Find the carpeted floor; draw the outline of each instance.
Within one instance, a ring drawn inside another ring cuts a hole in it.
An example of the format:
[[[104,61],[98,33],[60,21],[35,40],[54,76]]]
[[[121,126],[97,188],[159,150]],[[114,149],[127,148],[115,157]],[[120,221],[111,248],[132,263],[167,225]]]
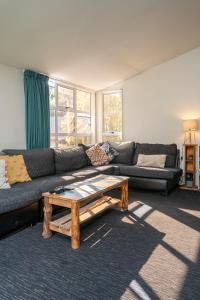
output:
[[[199,220],[200,214],[200,193],[176,190],[167,198],[155,193],[129,191],[129,212],[123,213],[112,210],[82,228],[82,242],[80,250],[71,250],[69,238],[56,234],[49,240],[43,240],[41,236],[42,223],[26,229],[0,241],[0,300],[71,300],[75,299],[100,300],[130,299],[155,300],[161,299],[166,300],[200,300],[200,254],[199,241],[200,224]]]

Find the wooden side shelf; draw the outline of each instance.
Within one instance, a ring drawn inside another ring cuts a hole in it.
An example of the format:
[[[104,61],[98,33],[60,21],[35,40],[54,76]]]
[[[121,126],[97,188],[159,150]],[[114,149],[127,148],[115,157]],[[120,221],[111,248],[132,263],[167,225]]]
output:
[[[193,144],[186,144],[184,145],[185,153],[185,175],[185,186],[184,184],[183,188],[193,189],[196,189],[196,151],[197,145]]]
[[[104,211],[113,206],[117,205],[120,201],[120,199],[113,198],[108,196],[105,196],[101,198],[80,208],[79,213],[79,223],[81,224],[85,222]],[[49,223],[49,229],[60,233],[63,234],[70,236],[72,235],[71,230],[71,214],[67,215]]]
[[[187,187],[186,185],[182,185],[178,188],[185,190],[199,191],[197,186],[191,187]]]

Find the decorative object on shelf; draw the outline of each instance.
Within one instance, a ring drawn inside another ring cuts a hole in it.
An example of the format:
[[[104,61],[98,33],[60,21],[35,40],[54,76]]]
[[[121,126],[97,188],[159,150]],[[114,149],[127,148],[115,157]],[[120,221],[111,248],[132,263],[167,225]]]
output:
[[[184,144],[196,144],[196,138],[195,134],[197,130],[198,132],[198,119],[191,119],[187,120],[183,120],[183,127],[185,134],[184,140]]]
[[[189,158],[187,159],[192,161],[194,157],[192,156],[194,155],[190,155],[187,157]]]
[[[196,163],[196,155],[197,145],[195,144],[186,144],[184,145],[185,161],[184,169],[185,181],[185,187],[187,188],[191,188],[196,189],[196,170],[197,172]]]
[[[193,185],[193,174],[186,174],[186,185],[187,187],[191,187],[192,189]]]

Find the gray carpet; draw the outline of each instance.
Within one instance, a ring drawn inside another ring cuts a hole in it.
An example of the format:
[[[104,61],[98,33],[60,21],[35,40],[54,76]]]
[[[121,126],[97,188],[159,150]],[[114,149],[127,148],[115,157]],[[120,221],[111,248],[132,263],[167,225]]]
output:
[[[101,300],[118,299],[167,300],[174,299],[185,300],[200,300],[200,259],[199,238],[200,224],[199,220],[200,214],[200,193],[177,190],[167,198],[155,193],[130,191],[129,198],[129,212],[123,213],[112,210],[82,228],[82,242],[80,250],[71,250],[69,238],[56,234],[49,240],[43,240],[41,236],[42,223],[26,229],[0,241],[0,300],[54,300],[74,299]]]

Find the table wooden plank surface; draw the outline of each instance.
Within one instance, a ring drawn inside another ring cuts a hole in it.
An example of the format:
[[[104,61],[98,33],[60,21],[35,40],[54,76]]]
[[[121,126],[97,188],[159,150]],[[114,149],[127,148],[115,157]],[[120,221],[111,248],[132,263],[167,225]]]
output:
[[[98,176],[79,182],[78,182],[68,185],[74,188],[73,190],[69,190],[64,192],[60,194],[51,194],[52,199],[53,198],[59,198],[77,201],[82,201],[89,198],[99,194],[99,193],[103,193],[112,189],[116,187],[121,185],[121,183],[128,180],[128,177],[122,176],[121,176],[120,176],[98,175]]]

